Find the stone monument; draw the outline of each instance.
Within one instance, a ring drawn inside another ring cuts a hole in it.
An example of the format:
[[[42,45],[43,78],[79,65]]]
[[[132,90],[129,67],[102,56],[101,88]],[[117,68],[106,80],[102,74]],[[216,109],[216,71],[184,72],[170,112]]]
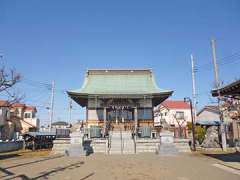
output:
[[[174,155],[178,153],[178,151],[175,146],[174,143],[174,133],[166,130],[164,130],[164,131],[160,133],[160,142],[159,155]]]
[[[203,142],[202,141],[201,147],[206,148],[219,148],[221,147],[219,139],[219,135],[218,128],[217,126],[212,126],[208,128]]]

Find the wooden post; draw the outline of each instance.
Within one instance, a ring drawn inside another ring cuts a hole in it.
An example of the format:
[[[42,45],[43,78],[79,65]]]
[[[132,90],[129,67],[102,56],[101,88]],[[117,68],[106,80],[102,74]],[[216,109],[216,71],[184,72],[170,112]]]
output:
[[[138,121],[138,114],[137,107],[134,107],[134,119],[135,123],[134,132],[135,136],[134,134],[134,151],[136,154],[136,143],[137,135]]]
[[[103,131],[103,136],[107,135],[106,134],[106,124],[107,116],[106,112],[107,114],[106,107],[104,107],[104,111],[103,114],[104,118]]]
[[[135,107],[134,109],[134,113],[135,127],[134,129],[135,135],[137,135],[138,121],[138,114],[137,107]]]

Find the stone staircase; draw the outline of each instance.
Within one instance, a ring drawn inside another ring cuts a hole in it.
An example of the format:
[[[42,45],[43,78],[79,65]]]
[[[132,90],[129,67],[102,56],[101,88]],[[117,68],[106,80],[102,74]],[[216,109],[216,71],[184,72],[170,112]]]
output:
[[[94,154],[95,153],[103,153],[108,154],[108,143],[107,139],[91,139],[89,142],[89,147],[91,147]],[[86,142],[85,144],[87,144]]]
[[[119,130],[121,131],[114,131],[110,132],[110,149],[109,154],[134,154],[134,140],[133,142],[131,131],[123,131]]]

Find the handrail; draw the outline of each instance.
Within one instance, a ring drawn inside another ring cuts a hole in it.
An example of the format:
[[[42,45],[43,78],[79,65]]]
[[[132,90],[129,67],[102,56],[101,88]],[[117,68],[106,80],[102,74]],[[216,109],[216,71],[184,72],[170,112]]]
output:
[[[122,133],[122,129],[120,127],[120,133],[121,145],[121,154],[123,154],[123,144]]]
[[[133,139],[134,145],[134,152],[136,155],[136,134]]]

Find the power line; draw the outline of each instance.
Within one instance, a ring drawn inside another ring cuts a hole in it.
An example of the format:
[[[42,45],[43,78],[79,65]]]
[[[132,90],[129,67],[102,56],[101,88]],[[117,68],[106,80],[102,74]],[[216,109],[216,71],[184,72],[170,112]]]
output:
[[[223,61],[220,63],[216,63],[219,65],[217,66],[222,66],[226,65],[235,64],[240,62],[240,57],[239,55],[239,59],[231,59],[227,61]],[[205,67],[201,66],[200,68],[198,65],[197,70],[198,71],[203,71],[212,70],[212,66],[210,65],[209,65]]]
[[[226,60],[230,59],[230,60],[234,58],[240,58],[240,52],[236,52],[232,54],[224,57],[223,58],[219,58],[218,60],[218,64],[220,64],[224,62],[226,62]],[[212,62],[208,62],[208,63],[198,66],[198,68],[203,68],[208,67],[212,65]]]

